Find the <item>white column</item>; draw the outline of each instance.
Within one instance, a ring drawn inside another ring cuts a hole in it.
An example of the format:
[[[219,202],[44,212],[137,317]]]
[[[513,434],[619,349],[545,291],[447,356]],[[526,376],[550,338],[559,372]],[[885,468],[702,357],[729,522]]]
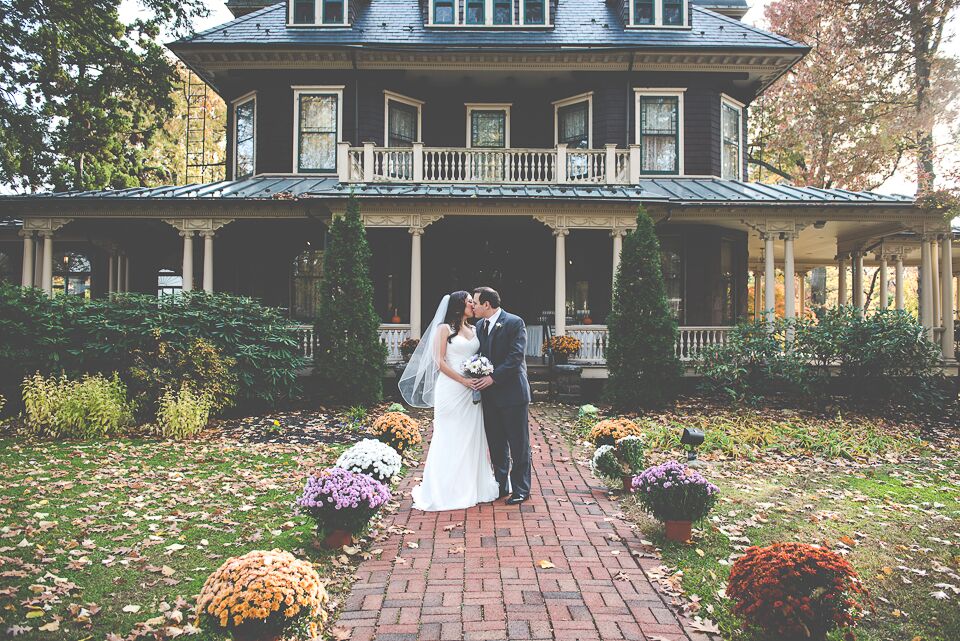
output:
[[[422,304],[422,241],[423,227],[412,227],[408,230],[411,235],[410,306],[411,337],[420,339],[422,330],[421,310]]]
[[[612,272],[614,285],[616,281],[616,278],[620,263],[620,259],[622,251],[622,242],[624,230],[614,229],[611,233],[613,240],[613,255]]]
[[[784,267],[783,265],[785,288],[785,318],[793,320],[796,316],[796,279],[794,257],[794,243],[793,234],[787,233],[784,239]]]
[[[941,291],[940,274],[938,269],[939,257],[938,244],[936,239],[930,241],[931,247],[931,261],[932,267],[931,271],[932,283],[931,295],[932,299],[933,327],[942,327]]]
[[[941,337],[942,356],[944,360],[951,360],[955,359],[954,328],[954,312],[953,305],[954,301],[952,263],[952,235],[949,231],[942,237],[940,250],[942,298],[942,323],[943,331]]]
[[[184,231],[180,233],[184,238],[183,246],[182,275],[182,291],[193,291],[193,231]]]
[[[214,239],[214,232],[210,231],[203,232],[204,242],[203,284],[203,290],[207,293],[213,293],[214,289],[213,283],[214,271],[213,263]]]
[[[905,307],[905,292],[903,255],[897,255],[895,258],[895,276],[896,280],[895,285],[895,308],[902,311]]]
[[[863,285],[863,251],[857,251],[852,253],[853,265],[853,306],[857,309],[860,316],[864,317],[864,305],[865,305]]]
[[[764,236],[765,247],[764,254],[765,263],[764,282],[764,314],[768,323],[773,323],[775,316],[775,285],[774,238],[770,233]]]
[[[44,247],[42,237],[38,235],[35,241],[35,245],[34,282],[34,287],[42,290],[43,284],[43,279],[42,277],[44,261]]]
[[[921,323],[926,329],[927,336],[929,340],[933,341],[932,306],[932,285],[933,281],[931,272],[933,268],[931,257],[930,243],[925,238],[921,242],[920,291],[920,319]]]
[[[847,270],[846,265],[846,256],[838,256],[837,260],[838,272],[838,306],[844,306],[848,304]]]
[[[559,228],[553,231],[556,238],[555,263],[555,335],[565,335],[566,291],[566,269],[565,246],[565,239],[569,232],[567,228]]]
[[[887,258],[885,255],[881,255],[880,259],[879,290],[880,296],[878,300],[878,308],[885,311],[888,307],[888,269]]]
[[[52,296],[53,257],[53,232],[42,232],[43,244],[43,257],[42,278],[41,283],[43,291]]]
[[[753,272],[754,278],[754,315],[753,320],[756,321],[760,319],[763,305],[762,298],[762,292],[761,288],[762,280],[761,270],[758,268],[754,268]]]
[[[21,231],[20,234],[23,238],[22,278],[22,287],[32,287],[34,283],[34,241],[32,232]]]
[[[798,273],[799,279],[799,287],[798,291],[799,297],[799,301],[798,314],[800,318],[804,318],[806,314],[806,279],[807,271],[802,270]]]

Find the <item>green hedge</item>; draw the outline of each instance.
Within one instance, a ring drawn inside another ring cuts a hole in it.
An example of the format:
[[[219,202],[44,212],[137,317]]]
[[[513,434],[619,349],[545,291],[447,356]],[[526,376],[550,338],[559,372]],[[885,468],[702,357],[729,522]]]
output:
[[[188,352],[196,339],[203,339],[236,364],[238,403],[244,406],[274,405],[297,394],[296,371],[307,363],[300,356],[295,331],[280,311],[264,306],[252,299],[225,294],[185,293],[175,299],[138,294],[125,294],[106,299],[86,301],[78,297],[60,296],[50,299],[37,290],[0,284],[0,392],[9,399],[20,398],[19,388],[24,377],[39,371],[45,374],[64,372],[69,374],[127,372],[133,364],[134,355],[151,349],[161,341],[182,352]]]

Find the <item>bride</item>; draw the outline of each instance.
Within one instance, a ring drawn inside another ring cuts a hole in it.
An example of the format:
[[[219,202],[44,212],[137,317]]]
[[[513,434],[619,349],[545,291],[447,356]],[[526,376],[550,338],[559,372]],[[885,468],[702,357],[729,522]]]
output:
[[[414,508],[425,511],[437,511],[461,509],[496,500],[501,495],[490,461],[483,421],[482,404],[473,404],[471,380],[462,374],[461,365],[479,351],[479,338],[466,320],[473,317],[474,300],[467,291],[458,291],[444,297],[432,321],[402,375],[399,384],[404,400],[414,407],[434,407],[433,435],[430,444],[421,484],[413,489]]]

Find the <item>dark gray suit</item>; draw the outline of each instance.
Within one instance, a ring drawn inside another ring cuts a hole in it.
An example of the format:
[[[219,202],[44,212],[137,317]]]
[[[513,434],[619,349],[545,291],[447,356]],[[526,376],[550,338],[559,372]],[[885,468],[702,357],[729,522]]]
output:
[[[503,493],[506,489],[508,473],[514,495],[529,496],[531,480],[531,459],[528,423],[528,407],[530,400],[530,392],[525,363],[526,329],[522,319],[503,310],[491,332],[488,327],[489,322],[486,318],[477,325],[481,354],[489,359],[495,368],[492,376],[496,383],[483,391],[483,410],[486,433],[495,475]]]

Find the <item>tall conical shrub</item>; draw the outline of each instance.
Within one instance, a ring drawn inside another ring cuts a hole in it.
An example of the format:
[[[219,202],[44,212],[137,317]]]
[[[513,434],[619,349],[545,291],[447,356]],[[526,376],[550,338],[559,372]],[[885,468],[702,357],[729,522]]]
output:
[[[612,310],[608,318],[609,340],[607,350],[608,381],[605,390],[606,398],[616,409],[628,411],[661,407],[676,396],[681,370],[675,351],[677,324],[668,304],[665,284],[662,276],[660,246],[651,218],[641,205],[637,218],[637,228],[624,237],[619,268],[615,278]]]
[[[316,344],[314,364],[321,388],[333,401],[348,404],[372,404],[381,400],[386,351],[380,340],[378,331],[380,322],[374,307],[374,292],[370,274],[371,253],[356,200],[350,197],[345,215],[334,219],[330,228],[327,248],[324,255],[321,295],[315,328]]]

